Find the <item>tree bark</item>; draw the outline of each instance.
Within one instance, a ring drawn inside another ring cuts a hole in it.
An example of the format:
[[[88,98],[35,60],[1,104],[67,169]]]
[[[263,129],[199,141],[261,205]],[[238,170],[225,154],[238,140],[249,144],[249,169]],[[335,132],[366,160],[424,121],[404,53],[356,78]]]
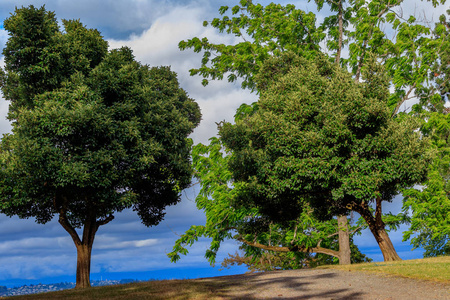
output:
[[[77,251],[77,259],[76,282],[76,288],[86,288],[90,287],[90,272],[91,256],[92,246],[87,244],[76,245]]]
[[[378,228],[380,229],[371,230],[371,231],[375,238],[379,246],[384,258],[384,261],[398,261],[402,260],[397,253],[385,229],[383,228]]]
[[[91,254],[95,236],[99,226],[96,221],[95,214],[91,214],[86,220],[84,224],[83,232],[82,241],[74,241],[77,249],[77,260],[76,283],[76,288],[86,288],[90,287],[90,276]]]
[[[383,255],[385,261],[400,261],[401,259],[397,253],[385,229],[385,225],[382,219],[382,211],[381,207],[382,199],[379,197],[377,197],[376,201],[375,218],[371,213],[367,203],[354,204],[352,208],[361,215],[368,225],[369,228],[376,240]]]
[[[97,215],[94,207],[90,207],[84,221],[83,233],[81,238],[71,223],[67,215],[67,204],[69,200],[67,197],[58,192],[53,201],[55,210],[59,212],[59,219],[58,221],[61,225],[70,235],[77,249],[77,260],[76,283],[76,288],[86,288],[90,287],[90,277],[91,255],[95,235],[99,227],[108,223],[114,219],[114,216],[111,214],[107,217],[97,220]]]
[[[346,216],[338,216],[337,218],[338,222],[338,226],[339,246],[339,264],[342,265],[346,265],[351,264],[351,256],[349,232],[348,224],[348,220]]]

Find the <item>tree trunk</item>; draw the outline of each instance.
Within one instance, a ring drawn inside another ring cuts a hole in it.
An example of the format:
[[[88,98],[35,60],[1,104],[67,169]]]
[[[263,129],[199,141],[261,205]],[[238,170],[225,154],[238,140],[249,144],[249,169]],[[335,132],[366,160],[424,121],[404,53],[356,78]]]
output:
[[[351,264],[351,255],[349,233],[348,224],[348,220],[346,216],[337,216],[338,224],[339,248],[339,265],[346,265]],[[340,61],[343,42],[343,6],[341,0],[338,3],[338,27],[339,25],[338,49],[336,55],[335,62],[338,66]]]
[[[351,264],[351,259],[350,240],[349,235],[348,220],[346,216],[337,216],[338,224],[339,246],[339,264],[342,265],[346,265]]]
[[[59,211],[59,222],[64,229],[69,233],[77,249],[77,260],[76,283],[76,288],[86,288],[90,287],[90,277],[91,255],[95,235],[99,227],[108,223],[114,219],[114,216],[111,214],[107,217],[97,220],[96,210],[91,206],[84,221],[84,225],[82,237],[80,237],[75,229],[72,225],[67,216],[67,204],[69,201],[66,196],[60,194],[54,197],[54,206],[57,211]]]
[[[92,246],[85,243],[81,243],[83,244],[76,245],[77,251],[77,259],[76,282],[76,288],[86,288],[90,287],[90,272],[91,256]]]
[[[77,260],[76,283],[76,288],[86,288],[90,287],[90,268],[92,248],[95,236],[99,226],[108,223],[113,217],[111,216],[98,222],[95,217],[95,213],[91,212],[84,223],[83,234],[81,240],[75,229],[71,224],[68,219],[65,211],[62,210],[59,218],[59,222],[68,233],[70,234],[77,249]]]
[[[86,288],[90,287],[90,274],[91,254],[95,236],[96,233],[100,224],[96,220],[95,215],[91,210],[90,214],[84,223],[83,233],[81,241],[77,240],[77,241],[74,240],[77,250],[77,261],[76,284],[76,288]]]
[[[368,225],[368,226],[376,240],[383,255],[385,261],[400,261],[401,259],[398,255],[385,229],[385,225],[382,219],[382,206],[381,208],[382,199],[379,197],[377,197],[376,201],[375,218],[372,214],[368,206],[365,202],[358,204],[353,204],[353,209],[361,215]]]
[[[384,261],[398,261],[402,260],[397,253],[385,229],[383,228],[375,228],[373,229],[369,227],[377,242],[383,255],[384,259]]]
[[[338,7],[338,28],[339,32],[338,41],[338,47],[335,60],[335,62],[338,66],[341,57],[341,53],[343,44],[343,7],[342,0],[341,0],[337,3]]]

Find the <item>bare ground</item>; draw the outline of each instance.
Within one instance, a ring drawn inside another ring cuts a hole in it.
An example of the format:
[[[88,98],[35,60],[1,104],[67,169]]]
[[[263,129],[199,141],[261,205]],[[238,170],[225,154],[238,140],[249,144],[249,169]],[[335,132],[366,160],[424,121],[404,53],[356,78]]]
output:
[[[390,276],[351,271],[313,269],[311,270],[300,270],[280,271],[211,278],[198,279],[205,286],[211,286],[210,298],[221,299],[341,299],[396,299],[450,299],[450,283],[443,283]]]

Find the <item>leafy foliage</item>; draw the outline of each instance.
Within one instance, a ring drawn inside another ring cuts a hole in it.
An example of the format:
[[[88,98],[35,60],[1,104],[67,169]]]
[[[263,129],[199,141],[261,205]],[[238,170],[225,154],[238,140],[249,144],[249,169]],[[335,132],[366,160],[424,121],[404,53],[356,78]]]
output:
[[[423,247],[425,250],[424,257],[431,256],[446,255],[450,254],[450,201],[449,197],[450,189],[449,175],[450,155],[449,141],[450,123],[450,114],[430,113],[427,114],[429,118],[427,122],[423,125],[421,131],[428,136],[430,136],[433,143],[434,157],[429,167],[427,179],[421,188],[404,191],[405,200],[403,208],[406,214],[411,213],[410,221],[411,226],[408,230],[404,232],[404,240],[411,239],[411,242],[414,247]]]
[[[203,84],[208,84],[208,80],[222,79],[227,73],[228,81],[233,82],[239,77],[243,78],[242,87],[255,90],[254,75],[258,73],[264,61],[271,56],[277,56],[286,50],[293,51],[299,55],[314,56],[319,49],[319,44],[325,35],[316,26],[316,18],[314,14],[297,9],[292,5],[283,6],[279,4],[271,3],[266,6],[255,4],[250,0],[241,0],[238,5],[232,7],[222,6],[219,11],[223,18],[214,18],[211,22],[205,21],[203,26],[210,26],[226,33],[242,39],[243,41],[233,45],[216,44],[212,43],[206,38],[193,38],[179,43],[179,48],[183,50],[191,48],[196,52],[204,51],[200,68],[190,70],[191,75],[200,75],[204,77]],[[231,16],[227,16],[226,12],[231,12]]]
[[[269,60],[266,67],[259,77],[261,94],[258,111],[252,116],[233,125],[226,123],[221,126],[220,133],[225,145],[233,151],[229,165],[240,194],[237,202],[243,206],[256,205],[262,214],[278,221],[295,220],[302,212],[303,203],[310,203],[321,218],[346,212],[349,206],[372,200],[377,196],[389,202],[402,186],[408,186],[421,179],[425,170],[423,155],[424,144],[413,130],[415,125],[408,121],[398,123],[392,120],[385,104],[388,99],[382,98],[386,93],[375,93],[379,98],[373,97],[370,81],[363,84],[355,83],[348,74],[333,66],[325,58],[314,63],[291,54],[287,54],[281,58]]]
[[[190,70],[191,75],[201,75],[205,86],[209,80],[223,79],[226,75],[231,83],[238,78],[243,79],[241,87],[256,90],[255,74],[259,73],[264,61],[273,56],[278,57],[282,52],[291,51],[301,56],[313,59],[320,52],[325,52],[339,59],[343,67],[348,67],[357,80],[361,78],[362,70],[368,66],[368,59],[374,55],[384,64],[389,75],[389,81],[394,87],[394,91],[390,96],[388,103],[393,115],[397,114],[402,104],[427,89],[430,82],[442,80],[440,75],[435,78],[442,71],[437,71],[436,63],[442,56],[439,52],[447,51],[447,38],[441,33],[447,31],[445,20],[441,18],[440,25],[433,31],[414,17],[408,17],[398,13],[403,2],[390,0],[372,1],[364,0],[352,1],[329,1],[319,0],[315,1],[319,10],[327,6],[331,12],[320,24],[312,12],[305,12],[292,5],[283,5],[272,3],[266,6],[255,4],[250,0],[242,0],[234,7],[223,6],[218,10],[223,17],[204,22],[204,26],[209,26],[235,37],[238,42],[229,45],[212,43],[205,37],[195,37],[179,43],[180,50],[190,49],[203,54],[200,67]],[[342,48],[348,46],[348,57],[341,57]],[[445,3],[444,1],[431,1],[433,6]]]
[[[233,238],[241,242],[241,248],[251,260],[243,259],[251,265],[258,265],[268,259],[278,261],[271,265],[282,268],[298,268],[311,263],[311,259],[316,260],[321,256],[312,257],[311,252],[324,253],[322,257],[331,255],[338,256],[338,248],[336,239],[337,223],[335,219],[325,222],[320,222],[311,215],[310,210],[306,210],[298,219],[283,225],[275,223],[260,214],[257,207],[237,207],[235,203],[237,195],[235,186],[228,165],[231,153],[224,148],[219,138],[211,138],[209,145],[199,144],[193,147],[193,163],[195,171],[195,176],[199,181],[201,188],[196,200],[197,207],[205,211],[206,217],[206,222],[205,226],[197,225],[191,226],[176,242],[169,256],[174,263],[180,259],[180,254],[186,255],[188,251],[187,247],[193,245],[200,237],[212,238],[210,246],[205,255],[211,264],[215,263],[217,252],[222,242],[229,238]],[[363,226],[355,226],[350,229],[352,235]],[[354,257],[364,256],[358,251],[354,252]],[[240,118],[241,114],[237,112],[236,119]],[[245,110],[248,106],[242,105],[241,109]],[[333,251],[326,252],[327,248],[332,248]],[[271,250],[263,249],[268,246]]]
[[[351,71],[354,80],[359,82],[363,75],[366,81],[365,97],[383,99],[383,105],[389,107],[390,116],[411,129],[416,125],[400,109],[406,101],[416,98],[420,99],[420,104],[413,107],[414,111],[420,114],[424,110],[446,112],[444,104],[448,99],[448,48],[448,31],[450,27],[445,16],[441,16],[433,29],[417,16],[404,16],[401,12],[402,1],[383,0],[379,1],[332,1],[316,0],[318,9],[328,6],[330,12],[319,25],[312,13],[306,13],[290,5],[284,6],[273,4],[264,7],[251,1],[240,1],[239,5],[232,7],[224,6],[220,8],[221,18],[204,24],[236,37],[240,42],[227,45],[210,43],[207,38],[196,38],[180,42],[180,50],[190,48],[197,52],[203,52],[201,68],[191,70],[191,75],[202,75],[205,84],[211,79],[222,79],[226,74],[231,82],[240,76],[243,80],[242,87],[260,92],[271,84],[272,69],[265,73],[263,66],[271,57],[281,57],[283,52],[289,51],[309,59],[320,60],[321,52],[325,52],[343,67]],[[371,180],[376,183],[382,175],[366,175],[362,177],[356,176],[346,191],[334,192],[342,195],[347,192],[359,193],[356,198],[371,197],[378,193],[379,199],[390,200],[393,194],[399,192],[402,185],[400,181],[382,190],[374,184],[371,189],[366,183]],[[256,151],[249,155],[241,153],[240,167],[251,166],[243,169],[243,177],[259,172],[258,176],[264,177],[264,173],[256,170],[268,170],[270,166],[259,162],[264,159],[262,151]],[[376,222],[372,217],[374,213],[381,227],[391,224],[394,228],[405,221],[405,215],[381,217],[381,201],[378,210],[366,215],[366,219]],[[289,179],[283,178],[273,186],[275,195],[284,186],[285,195],[280,194],[280,198],[289,199]],[[248,194],[241,199],[244,203],[251,198],[265,203],[268,190],[261,189],[258,195]],[[236,127],[234,141],[238,148],[247,142],[240,139],[240,134],[245,134],[244,129]],[[309,174],[313,182],[320,178],[326,182],[325,191],[333,183],[317,174]],[[272,64],[274,70],[289,69],[289,63],[284,56],[285,64]],[[286,212],[296,214],[295,210],[281,201],[277,207],[283,207]],[[337,211],[322,211],[323,215],[335,213],[348,207],[340,204]],[[283,167],[280,160],[278,168],[290,168],[286,173],[293,172],[287,161]],[[262,138],[251,139],[252,143],[262,147]],[[242,106],[239,110],[243,119],[249,107]],[[348,57],[340,57],[343,47],[348,47]],[[418,176],[414,179],[404,177],[410,185],[422,176]],[[429,1],[435,7],[446,1]],[[359,126],[368,120],[354,118]],[[349,161],[349,167],[361,157],[357,156]],[[363,210],[368,212],[372,209],[365,202]],[[374,146],[369,144],[360,144],[361,148]],[[367,170],[376,166],[366,163]],[[330,155],[329,166],[336,162],[332,160]],[[421,164],[419,173],[424,171]],[[368,194],[364,195],[363,190],[368,190]],[[311,119],[315,112],[311,109]],[[280,124],[272,124],[275,129]],[[405,144],[405,154],[409,147]],[[386,87],[392,87],[391,93]],[[294,111],[298,107],[289,107]],[[277,213],[268,208],[268,212]],[[421,218],[427,217],[422,213]]]
[[[450,226],[448,222],[450,211],[447,182],[448,174],[448,161],[449,109],[447,109],[449,88],[449,73],[448,69],[450,44],[449,39],[449,24],[445,15],[441,15],[433,31],[434,42],[433,47],[436,58],[431,65],[431,72],[428,85],[419,90],[420,103],[413,107],[414,112],[424,120],[421,129],[423,135],[430,138],[432,142],[430,151],[433,157],[428,167],[427,180],[423,182],[421,187],[404,191],[404,213],[409,217],[410,229],[404,233],[404,240],[410,239],[414,247],[422,247],[426,250],[423,256],[435,256],[450,253],[449,238]]]

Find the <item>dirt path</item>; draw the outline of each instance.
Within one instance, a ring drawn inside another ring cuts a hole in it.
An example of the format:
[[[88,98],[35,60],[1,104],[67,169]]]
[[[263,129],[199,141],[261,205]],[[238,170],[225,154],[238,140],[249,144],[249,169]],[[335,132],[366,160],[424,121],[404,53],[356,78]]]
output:
[[[312,269],[314,270],[296,270],[259,273],[231,276],[200,279],[205,286],[211,287],[211,298],[226,299],[347,299],[381,299],[385,300],[410,299],[450,299],[450,284],[437,283],[397,277],[363,273],[364,272]]]

